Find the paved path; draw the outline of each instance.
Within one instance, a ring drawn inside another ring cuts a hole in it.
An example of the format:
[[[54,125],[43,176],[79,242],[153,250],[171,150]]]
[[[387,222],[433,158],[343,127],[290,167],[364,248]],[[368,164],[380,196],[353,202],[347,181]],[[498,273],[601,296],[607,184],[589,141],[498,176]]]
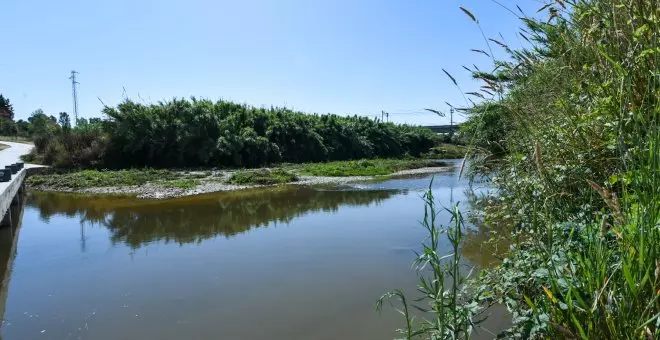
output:
[[[12,164],[17,162],[21,162],[20,157],[21,156],[29,153],[34,146],[31,144],[18,143],[12,142],[0,141],[0,144],[4,144],[9,146],[9,148],[0,151],[0,169],[4,169],[4,166]]]
[[[25,164],[25,167],[11,176],[11,180],[8,182],[0,182],[0,218],[3,219],[2,224],[11,223],[11,214],[6,214],[14,198],[21,189],[28,170],[26,169],[41,167],[43,166],[40,165]],[[1,141],[0,143],[10,147],[0,151],[0,169],[4,169],[8,165],[21,161],[21,156],[30,152],[34,146],[31,144],[27,144]],[[6,219],[7,215],[10,219]]]

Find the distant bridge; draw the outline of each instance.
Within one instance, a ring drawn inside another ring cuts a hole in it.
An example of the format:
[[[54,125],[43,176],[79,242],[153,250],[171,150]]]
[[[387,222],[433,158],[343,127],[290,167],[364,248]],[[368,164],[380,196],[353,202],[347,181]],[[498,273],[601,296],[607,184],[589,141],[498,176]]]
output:
[[[444,125],[424,126],[424,127],[429,129],[436,133],[446,133],[455,132],[459,130],[460,129],[460,125],[454,124],[456,125]]]

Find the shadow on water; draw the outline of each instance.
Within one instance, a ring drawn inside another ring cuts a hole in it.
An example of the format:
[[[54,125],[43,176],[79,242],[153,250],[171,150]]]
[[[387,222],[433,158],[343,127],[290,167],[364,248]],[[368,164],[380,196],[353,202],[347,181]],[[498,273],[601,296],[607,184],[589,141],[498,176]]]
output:
[[[107,227],[112,233],[111,240],[116,243],[121,241],[134,248],[156,241],[175,242],[180,244],[200,242],[218,236],[229,237],[259,227],[264,227],[272,223],[288,223],[293,219],[309,212],[336,212],[340,206],[362,206],[380,202],[391,197],[397,191],[391,190],[363,190],[355,191],[327,190],[322,191],[304,187],[281,187],[268,190],[248,190],[225,193],[202,195],[164,201],[138,200],[127,198],[101,196],[92,198],[88,196],[57,193],[34,192],[29,195],[27,202],[28,206],[38,208],[41,218],[45,221],[58,214],[63,214],[69,217],[79,216],[82,222],[89,222]]]
[[[0,227],[0,273],[1,277],[0,286],[0,316],[4,322],[4,317],[8,294],[8,291],[17,250],[18,236],[20,229],[24,207],[24,196],[19,196],[18,204],[12,204],[7,213],[11,215],[10,225]],[[0,334],[0,340],[3,338]]]

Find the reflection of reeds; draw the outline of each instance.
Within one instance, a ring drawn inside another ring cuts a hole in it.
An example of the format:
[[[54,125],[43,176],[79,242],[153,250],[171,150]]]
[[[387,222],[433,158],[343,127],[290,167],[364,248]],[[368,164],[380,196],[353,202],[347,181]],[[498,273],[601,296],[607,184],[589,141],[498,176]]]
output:
[[[302,187],[280,187],[255,190],[246,190],[224,193],[194,196],[170,200],[141,200],[130,198],[100,196],[92,197],[84,195],[36,192],[31,193],[27,204],[40,210],[41,217],[45,219],[57,214],[64,214],[68,216],[80,216],[81,220],[96,223],[107,227],[112,233],[112,241],[117,242],[124,242],[135,248],[152,241],[171,241],[179,243],[196,242],[221,235],[226,237],[247,231],[251,228],[264,226],[272,222],[288,222],[304,213],[312,211],[336,211],[341,205],[366,205],[379,202],[390,197],[396,191],[323,191]]]

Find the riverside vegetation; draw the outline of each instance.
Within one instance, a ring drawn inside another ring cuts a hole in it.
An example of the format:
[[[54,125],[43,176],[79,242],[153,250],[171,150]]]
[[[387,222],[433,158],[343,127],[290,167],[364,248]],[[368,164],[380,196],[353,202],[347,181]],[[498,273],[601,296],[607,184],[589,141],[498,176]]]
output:
[[[433,132],[425,128],[381,122],[363,117],[343,117],[335,115],[314,115],[295,112],[285,108],[257,108],[221,100],[216,101],[194,99],[179,99],[148,105],[127,100],[114,108],[106,107],[103,111],[108,119],[81,120],[72,128],[65,113],[59,121],[40,112],[31,117],[31,128],[35,149],[28,159],[61,168],[120,168],[143,167],[172,168],[191,167],[256,167],[281,163],[300,163],[379,158],[419,157],[441,141]]]
[[[392,297],[401,304],[406,326],[401,331],[403,338],[466,339],[483,330],[479,327],[485,307],[495,303],[505,305],[512,315],[512,328],[500,332],[499,336],[509,338],[624,339],[660,339],[660,4],[654,0],[547,1],[541,9],[549,14],[545,20],[535,19],[513,8],[508,12],[520,18],[523,27],[518,35],[529,43],[527,48],[514,49],[497,39],[485,39],[487,47],[474,50],[493,61],[493,72],[468,68],[475,78],[485,83],[480,91],[465,94],[481,98],[481,103],[461,109],[470,117],[463,128],[470,139],[470,175],[490,175],[497,195],[480,197],[482,224],[493,228],[492,241],[505,236],[512,244],[502,263],[474,277],[458,270],[462,220],[456,211],[450,228],[435,227],[431,192],[427,194],[427,213],[423,223],[430,235],[430,244],[424,246],[417,263],[426,269],[420,272],[421,299],[414,304],[424,311],[421,323],[414,320],[409,296],[396,290],[386,294],[380,302]],[[437,253],[437,238],[444,233],[453,246],[452,253],[444,257]],[[504,49],[508,57],[505,61],[494,59],[493,47]],[[478,18],[467,9],[460,9],[479,26]]]
[[[103,111],[107,119],[80,119],[73,128],[67,113],[60,113],[59,118],[48,116],[40,110],[35,111],[13,136],[31,135],[35,146],[31,154],[24,157],[24,161],[49,165],[57,170],[30,179],[29,184],[48,190],[52,189],[144,185],[147,178],[168,188],[193,189],[199,181],[185,178],[180,171],[168,171],[165,177],[152,176],[153,168],[183,169],[244,169],[276,166],[282,170],[244,170],[236,173],[225,183],[243,185],[259,185],[278,184],[296,181],[296,174],[320,176],[364,176],[387,175],[400,170],[440,165],[436,162],[414,159],[419,158],[455,158],[461,151],[461,147],[448,144],[448,136],[442,137],[423,127],[392,124],[357,116],[349,117],[305,114],[284,108],[257,108],[221,100],[216,101],[192,99],[179,99],[147,105],[126,100],[115,108],[106,107]],[[19,124],[9,120],[0,120],[1,124]]]

